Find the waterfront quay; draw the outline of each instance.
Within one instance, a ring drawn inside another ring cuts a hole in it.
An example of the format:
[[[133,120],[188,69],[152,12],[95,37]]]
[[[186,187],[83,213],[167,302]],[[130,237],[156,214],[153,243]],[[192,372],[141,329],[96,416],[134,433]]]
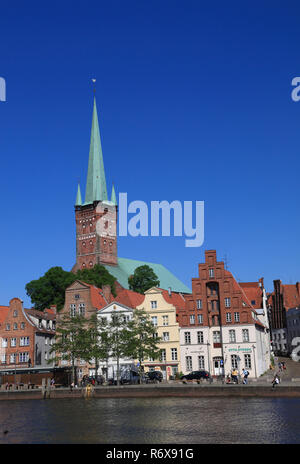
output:
[[[187,384],[177,383],[167,384],[167,383],[148,385],[104,386],[89,388],[54,388],[38,387],[28,390],[21,389],[15,390],[4,390],[0,391],[0,400],[35,399],[86,398],[156,398],[179,397],[189,398],[210,397],[289,397],[293,398],[300,397],[300,379],[285,382],[273,388],[271,382],[266,382],[259,384],[254,382],[248,385],[225,385],[220,382],[213,385],[205,384]]]

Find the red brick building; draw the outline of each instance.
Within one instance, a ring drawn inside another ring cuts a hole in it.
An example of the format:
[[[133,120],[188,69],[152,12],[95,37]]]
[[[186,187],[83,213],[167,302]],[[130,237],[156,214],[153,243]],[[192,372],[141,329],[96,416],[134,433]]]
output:
[[[0,373],[16,372],[18,375],[21,371],[25,373],[27,370],[42,369],[49,369],[54,363],[48,364],[48,360],[51,359],[50,350],[54,339],[55,331],[56,311],[55,306],[42,312],[31,309],[24,309],[22,301],[18,298],[13,298],[7,307],[4,306],[0,307],[0,350],[1,354],[0,365]]]
[[[300,306],[300,281],[293,285],[291,284],[282,284],[281,280],[273,280],[274,287],[274,291],[268,295],[269,315],[273,350],[277,354],[287,354],[288,350],[288,345],[287,340],[288,336],[287,331],[287,310]]]
[[[199,277],[192,279],[192,295],[185,295],[186,307],[177,311],[179,324],[181,328],[181,363],[185,371],[200,368],[208,370],[215,376],[229,371],[233,368],[247,367],[252,377],[257,377],[259,372],[263,372],[269,367],[270,351],[268,339],[268,327],[264,323],[266,314],[263,314],[263,278],[257,283],[238,283],[230,271],[225,269],[224,262],[218,261],[215,250],[205,250],[205,262],[198,265]]]

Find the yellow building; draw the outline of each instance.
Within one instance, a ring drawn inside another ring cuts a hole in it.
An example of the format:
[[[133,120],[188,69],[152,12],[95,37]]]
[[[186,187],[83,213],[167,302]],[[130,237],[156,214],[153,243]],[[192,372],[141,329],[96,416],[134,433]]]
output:
[[[156,370],[160,370],[162,372],[164,379],[168,380],[172,376],[181,371],[180,360],[180,336],[179,325],[176,321],[176,307],[180,304],[184,305],[184,300],[181,295],[154,287],[145,292],[145,299],[140,305],[135,308],[139,309],[143,309],[148,315],[157,329],[157,336],[162,339],[158,346],[162,351],[161,359],[157,360],[149,359],[144,359],[143,365],[145,372]]]

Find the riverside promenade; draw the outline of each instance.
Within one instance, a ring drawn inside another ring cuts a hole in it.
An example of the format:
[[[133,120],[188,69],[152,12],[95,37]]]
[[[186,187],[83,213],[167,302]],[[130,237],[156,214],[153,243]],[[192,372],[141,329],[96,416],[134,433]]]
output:
[[[128,385],[122,386],[111,386],[81,387],[72,389],[63,387],[57,388],[44,385],[44,386],[28,390],[22,389],[0,390],[0,400],[35,399],[86,398],[155,398],[178,397],[192,398],[207,397],[283,397],[300,398],[300,363],[296,363],[292,360],[281,358],[286,362],[287,369],[279,372],[278,368],[269,371],[257,379],[250,379],[247,385],[241,383],[237,385],[233,384],[225,384],[215,379],[211,384],[205,381],[199,384],[195,383],[190,383],[184,384],[180,381],[163,382],[158,384]],[[278,372],[281,380],[279,385],[272,387],[272,380],[276,372]]]

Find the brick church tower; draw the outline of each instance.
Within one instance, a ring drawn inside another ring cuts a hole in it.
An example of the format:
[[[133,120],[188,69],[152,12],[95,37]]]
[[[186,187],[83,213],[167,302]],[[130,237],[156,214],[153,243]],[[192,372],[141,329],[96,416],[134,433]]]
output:
[[[91,268],[96,264],[118,266],[117,249],[117,204],[115,190],[113,185],[111,199],[112,200],[108,200],[100,134],[97,112],[96,101],[94,97],[94,99],[88,170],[86,186],[85,199],[83,203],[82,200],[80,186],[78,188],[75,206],[76,234],[76,263],[71,271],[75,272],[79,269]]]

